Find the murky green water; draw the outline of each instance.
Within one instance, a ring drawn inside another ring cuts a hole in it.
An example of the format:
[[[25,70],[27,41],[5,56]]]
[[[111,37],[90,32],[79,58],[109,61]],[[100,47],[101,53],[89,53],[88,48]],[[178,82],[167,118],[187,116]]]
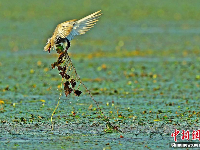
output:
[[[0,2],[1,15],[0,36],[0,102],[5,104],[0,104],[0,149],[164,149],[169,148],[169,142],[173,142],[171,134],[175,129],[192,131],[199,129],[199,103],[200,96],[199,92],[200,80],[199,65],[200,59],[199,50],[200,30],[198,1],[189,2],[185,1],[133,1],[94,1],[87,0],[83,1],[56,1],[32,1],[28,3],[24,1],[9,3],[5,1]],[[61,96],[60,104],[53,118],[54,128],[52,132],[50,117],[57,104],[60,92],[59,87],[61,79],[56,70],[51,70],[51,65],[56,59],[57,55],[53,52],[49,54],[42,51],[46,41],[53,31],[56,24],[66,20],[83,17],[101,8],[103,16],[94,28],[86,34],[73,39],[69,52],[78,73],[84,83],[100,106],[105,115],[109,117],[112,124],[119,127],[122,133],[105,133],[106,124],[101,117],[94,102],[82,86],[83,94],[79,97],[71,95],[67,97]],[[178,141],[181,141],[181,133],[178,137]]]

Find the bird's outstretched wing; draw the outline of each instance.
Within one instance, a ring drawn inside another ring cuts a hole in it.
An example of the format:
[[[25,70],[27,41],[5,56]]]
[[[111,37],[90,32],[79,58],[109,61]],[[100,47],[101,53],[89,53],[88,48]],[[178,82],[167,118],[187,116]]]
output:
[[[95,25],[98,20],[98,18],[102,15],[101,10],[100,10],[96,12],[83,18],[79,20],[74,22],[73,27],[70,33],[66,38],[69,40],[71,40],[75,37],[73,36],[84,34],[88,31]]]

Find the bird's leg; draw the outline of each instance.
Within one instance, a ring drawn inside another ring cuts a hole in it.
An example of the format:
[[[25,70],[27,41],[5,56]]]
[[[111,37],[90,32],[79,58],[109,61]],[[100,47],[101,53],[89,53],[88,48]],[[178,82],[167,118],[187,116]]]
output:
[[[48,49],[49,54],[51,49],[51,44]]]
[[[48,48],[48,52],[50,53],[50,49],[52,48]]]

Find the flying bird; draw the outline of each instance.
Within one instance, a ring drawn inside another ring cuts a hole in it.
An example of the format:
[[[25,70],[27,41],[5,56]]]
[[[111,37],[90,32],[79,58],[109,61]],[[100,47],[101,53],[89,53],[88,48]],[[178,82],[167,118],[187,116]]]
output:
[[[85,34],[88,31],[95,25],[98,20],[98,19],[102,14],[100,9],[99,11],[98,11],[79,20],[75,19],[67,21],[57,25],[57,26],[51,38],[49,38],[47,42],[45,48],[44,46],[44,51],[48,51],[50,54],[50,50],[52,49],[56,49],[56,46],[59,44],[63,45],[66,51],[70,46],[70,41],[75,37],[73,36]]]

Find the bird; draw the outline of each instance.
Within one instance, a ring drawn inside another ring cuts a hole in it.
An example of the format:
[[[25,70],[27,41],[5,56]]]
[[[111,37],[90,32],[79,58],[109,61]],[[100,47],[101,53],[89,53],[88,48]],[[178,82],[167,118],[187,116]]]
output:
[[[48,38],[48,40],[45,47],[44,46],[44,51],[48,51],[50,54],[50,50],[52,49],[56,49],[59,44],[61,44],[67,52],[70,46],[70,41],[75,37],[73,36],[85,34],[88,31],[95,25],[101,15],[102,15],[101,10],[98,11],[93,13],[79,20],[75,19],[74,19],[58,24],[53,33],[52,37]]]

